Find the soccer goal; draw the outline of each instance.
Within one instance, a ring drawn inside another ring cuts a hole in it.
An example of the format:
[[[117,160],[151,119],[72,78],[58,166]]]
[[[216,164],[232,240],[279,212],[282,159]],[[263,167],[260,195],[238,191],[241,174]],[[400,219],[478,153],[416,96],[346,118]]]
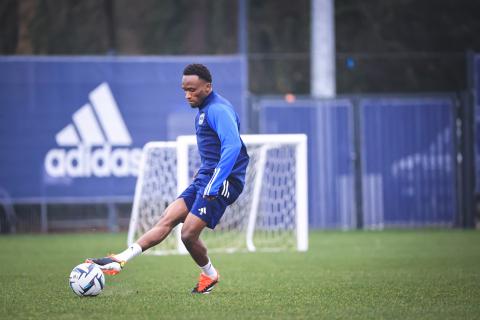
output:
[[[206,228],[202,235],[202,239],[206,244],[210,252],[215,251],[228,252],[239,251],[270,251],[291,250],[306,251],[308,247],[308,198],[307,175],[307,136],[302,134],[287,134],[269,135],[242,135],[242,139],[246,145],[250,158],[244,190],[238,200],[228,208],[214,231]],[[128,237],[128,244],[132,243],[153,226],[160,218],[166,208],[191,182],[200,164],[195,136],[179,136],[175,142],[149,142],[144,147],[136,186]],[[180,225],[162,243],[147,252],[155,254],[187,253],[180,239]]]

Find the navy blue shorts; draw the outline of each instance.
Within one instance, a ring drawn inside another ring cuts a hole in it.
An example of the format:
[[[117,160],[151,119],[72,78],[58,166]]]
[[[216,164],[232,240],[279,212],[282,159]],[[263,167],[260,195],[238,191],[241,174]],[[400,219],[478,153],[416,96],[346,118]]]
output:
[[[241,193],[243,189],[243,186],[237,183],[232,183],[227,180],[219,190],[219,195],[213,200],[208,200],[203,198],[204,189],[210,180],[209,176],[204,175],[196,178],[190,186],[184,190],[178,198],[183,198],[190,212],[201,219],[206,222],[208,228],[214,229],[220,220],[228,206],[234,203]]]

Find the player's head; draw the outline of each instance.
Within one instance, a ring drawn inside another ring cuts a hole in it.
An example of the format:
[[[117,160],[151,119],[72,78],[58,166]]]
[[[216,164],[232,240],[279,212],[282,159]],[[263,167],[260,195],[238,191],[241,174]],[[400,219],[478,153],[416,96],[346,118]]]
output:
[[[210,72],[207,67],[201,64],[190,64],[185,67],[183,72],[182,83],[182,88],[185,93],[185,97],[193,109],[200,106],[205,98],[211,93],[212,89],[212,78]]]

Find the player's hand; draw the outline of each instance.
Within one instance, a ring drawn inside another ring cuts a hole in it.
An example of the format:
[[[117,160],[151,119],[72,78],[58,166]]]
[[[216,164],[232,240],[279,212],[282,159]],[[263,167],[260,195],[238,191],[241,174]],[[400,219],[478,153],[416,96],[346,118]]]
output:
[[[208,201],[211,201],[216,199],[216,196],[209,195],[205,195],[202,197]]]

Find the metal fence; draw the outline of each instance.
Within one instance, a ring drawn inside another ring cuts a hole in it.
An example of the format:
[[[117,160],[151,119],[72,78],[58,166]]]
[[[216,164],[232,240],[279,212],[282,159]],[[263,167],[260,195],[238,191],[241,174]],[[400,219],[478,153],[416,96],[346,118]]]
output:
[[[79,178],[77,174],[58,177],[49,176],[45,170],[46,156],[53,149],[65,155],[71,170],[78,169],[81,152],[103,154],[117,149],[117,157],[139,148],[148,140],[168,140],[191,129],[191,110],[182,110],[184,100],[174,81],[188,58],[79,58],[3,57],[0,62],[5,79],[0,88],[0,148],[3,153],[0,159],[0,232],[24,232],[102,229],[114,231],[127,226],[135,178],[112,176],[93,177],[89,173]],[[201,58],[213,65],[223,87],[217,86],[239,109],[243,126],[251,133],[306,133],[309,138],[309,223],[314,228],[367,228],[441,226],[471,226],[468,214],[468,178],[476,175],[466,164],[465,150],[475,142],[479,164],[479,139],[468,141],[463,138],[468,124],[467,101],[447,95],[346,97],[328,100],[271,98],[255,97],[250,109],[245,108],[246,74],[244,58],[235,56]],[[86,123],[98,125],[98,109],[105,108],[105,101],[121,114],[132,139],[131,145],[113,147],[107,143],[84,150],[85,136],[66,142],[68,128],[77,130]],[[475,99],[477,134],[479,130],[480,90],[480,59],[477,55],[473,61],[472,91],[477,94]],[[111,99],[99,101],[95,98],[102,92],[110,95]],[[480,185],[480,166],[477,164],[477,193]],[[88,162],[99,166],[110,161]],[[92,117],[81,120],[87,110]],[[34,133],[25,136],[25,128]],[[171,100],[164,100],[162,96],[171,96]],[[31,71],[18,73],[19,68]],[[231,77],[232,72],[242,76]]]

